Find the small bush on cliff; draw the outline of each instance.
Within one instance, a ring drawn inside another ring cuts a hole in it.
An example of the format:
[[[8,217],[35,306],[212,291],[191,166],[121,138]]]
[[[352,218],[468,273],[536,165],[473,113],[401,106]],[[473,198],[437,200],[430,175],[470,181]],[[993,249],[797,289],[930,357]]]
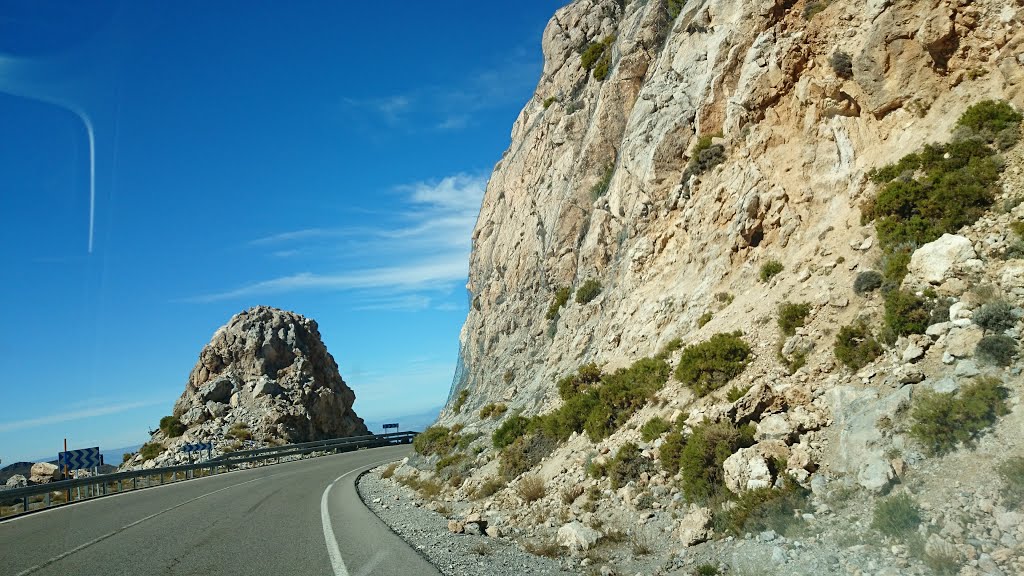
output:
[[[834,51],[828,60],[835,74],[839,77],[845,79],[853,78],[853,65],[851,56],[847,53],[842,51]]]
[[[507,406],[502,403],[490,403],[481,408],[479,415],[480,419],[494,418],[498,417],[507,411]]]
[[[632,481],[637,480],[643,472],[654,472],[653,461],[643,456],[638,446],[632,443],[627,443],[620,448],[608,464],[607,471],[613,489],[617,489]]]
[[[923,334],[928,326],[931,313],[931,308],[927,300],[910,292],[902,290],[894,290],[886,295],[884,319],[887,327],[897,335]]]
[[[571,288],[563,286],[558,288],[555,293],[553,300],[548,309],[545,317],[549,320],[554,320],[558,315],[561,308],[567,303],[571,293]]]
[[[741,338],[742,332],[716,334],[703,343],[688,346],[683,349],[675,374],[676,378],[702,396],[723,386],[745,369],[751,352],[749,345]]]
[[[853,288],[855,293],[859,295],[863,295],[874,291],[882,287],[884,278],[882,274],[873,270],[868,270],[858,274],[854,282]]]
[[[604,195],[608,192],[614,172],[614,163],[609,163],[606,167],[602,175],[601,179],[596,182],[590,191],[591,200],[596,200]]]
[[[583,68],[591,71],[594,78],[600,81],[604,80],[608,74],[611,62],[611,47],[617,37],[610,35],[601,40],[592,42],[586,46],[581,55],[581,64]]]
[[[468,398],[469,394],[469,390],[464,388],[459,392],[455,402],[453,405],[453,410],[454,414],[460,414],[463,407]]]
[[[784,267],[778,260],[770,260],[762,264],[759,273],[760,282],[767,282],[783,271]]]
[[[646,422],[641,428],[641,437],[646,442],[652,442],[670,429],[670,424],[665,420],[659,416],[655,416]]]
[[[993,100],[987,100],[978,103],[968,108],[958,121],[957,125],[965,128],[978,135],[990,143],[1000,141],[1000,135],[1008,131],[1017,132],[1021,122],[1024,117],[1007,103]]]
[[[532,502],[544,497],[546,492],[544,481],[540,476],[528,476],[521,480],[517,487],[517,492],[521,498],[527,502]]]
[[[679,472],[682,477],[684,494],[690,502],[706,502],[724,489],[724,473],[722,465],[727,458],[739,449],[753,445],[753,427],[748,425],[738,428],[727,422],[713,423],[706,421],[694,428],[680,453],[679,460]]]
[[[518,414],[514,414],[505,420],[492,434],[492,441],[495,448],[501,449],[511,444],[519,437],[527,433],[531,420]]]
[[[985,304],[975,311],[972,317],[973,321],[985,331],[990,332],[1000,333],[1014,327],[1016,323],[1016,319],[1013,315],[1012,308],[1005,300],[996,300]]]
[[[1024,506],[1024,457],[1010,457],[996,469],[1003,481],[1003,486],[1001,493],[1005,507],[1012,510]]]
[[[164,433],[169,438],[181,436],[186,430],[186,427],[179,421],[178,417],[172,415],[161,418],[159,427]]]
[[[861,323],[845,326],[840,329],[835,339],[834,350],[837,359],[852,370],[859,370],[879,356],[883,351],[882,347],[870,332],[866,325]]]
[[[804,326],[806,319],[810,313],[810,305],[807,303],[793,303],[785,302],[779,306],[779,311],[778,324],[783,333],[788,336],[793,336],[796,332],[796,328]]]
[[[909,434],[922,445],[927,452],[933,455],[945,454],[955,449],[958,443],[969,444],[985,430],[994,424],[998,418],[1009,411],[1005,401],[1007,393],[998,379],[990,377],[980,377],[957,392],[941,393],[926,389],[915,395],[911,412],[913,422]]]
[[[147,442],[140,448],[139,452],[142,456],[144,460],[151,460],[163,452],[164,448],[162,444],[158,442]]]
[[[587,304],[596,298],[600,293],[602,289],[601,283],[595,279],[589,279],[577,290],[575,299],[578,304]]]
[[[771,530],[788,537],[802,524],[796,512],[808,508],[809,492],[787,476],[783,476],[783,487],[779,489],[769,487],[745,491],[728,506],[723,506],[716,510],[714,516],[714,525],[718,530],[740,536],[746,533],[756,533]],[[772,463],[777,470],[783,468],[782,463]]]
[[[228,438],[234,438],[238,440],[249,440],[253,437],[251,432],[246,424],[239,422],[237,422],[229,429],[225,436]]]
[[[665,471],[672,475],[678,472],[680,465],[680,461],[683,450],[686,444],[686,439],[682,432],[678,430],[674,430],[667,435],[659,450],[659,454],[662,467]]]
[[[668,14],[670,19],[673,20],[677,18],[686,2],[686,0],[668,0],[667,4]]]
[[[688,164],[682,176],[682,180],[685,184],[693,176],[698,176],[706,172],[716,166],[724,162],[726,158],[725,151],[725,147],[719,144],[713,144],[714,135],[703,135],[698,140],[695,146]]]
[[[983,361],[987,363],[999,366],[1008,366],[1017,352],[1017,347],[1016,340],[1008,336],[1001,334],[983,336],[976,346],[975,354]]]
[[[413,444],[415,451],[422,455],[428,456],[435,454],[442,456],[448,455],[454,449],[458,442],[458,434],[453,433],[449,428],[442,426],[431,426],[415,437]]]
[[[913,534],[921,522],[920,509],[912,497],[906,494],[901,494],[878,501],[875,505],[872,523],[872,527],[886,535],[894,537],[904,537]]]

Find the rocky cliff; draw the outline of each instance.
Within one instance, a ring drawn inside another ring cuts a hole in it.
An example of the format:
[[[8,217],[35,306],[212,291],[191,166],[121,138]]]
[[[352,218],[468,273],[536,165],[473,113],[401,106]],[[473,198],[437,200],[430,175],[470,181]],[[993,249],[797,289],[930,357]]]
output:
[[[492,173],[474,233],[468,286],[473,302],[461,334],[461,367],[437,426],[416,440],[420,456],[390,471],[452,517],[455,531],[480,518],[533,550],[565,549],[567,569],[612,556],[605,573],[693,573],[702,560],[729,573],[1018,573],[1024,570],[1024,525],[1013,490],[1024,491],[1024,422],[1019,344],[1024,301],[1024,149],[1019,143],[1024,74],[1024,9],[1019,1],[576,0],[555,13],[542,36],[545,65],[534,96],[514,123],[511,145]],[[634,553],[613,550],[629,534]],[[659,551],[658,560],[642,560],[642,548]]]
[[[173,448],[183,443],[213,441],[218,450],[241,448],[248,441],[259,443],[299,442],[369,433],[363,422],[351,409],[356,397],[340,376],[337,364],[322,342],[316,322],[295,313],[259,305],[235,315],[227,324],[216,331],[211,340],[202,350],[181,396],[175,403],[172,416],[163,420],[151,443],[166,451],[161,456],[148,461],[154,464],[170,459],[179,460],[186,456]],[[135,456],[133,462],[143,462],[142,454]]]
[[[850,2],[712,0],[664,3],[579,0],[557,11],[543,35],[544,68],[534,96],[514,124],[511,144],[491,176],[474,233],[469,282],[473,304],[461,334],[464,373],[456,388],[469,390],[467,407],[477,408],[496,399],[531,413],[553,398],[552,381],[591,359],[617,366],[652,353],[673,337],[700,338],[695,321],[715,305],[714,294],[727,291],[736,295],[729,320],[706,329],[742,328],[747,320],[771,310],[805,270],[813,272],[828,260],[845,255],[847,268],[870,262],[872,252],[849,249],[871,235],[871,227],[860,225],[858,205],[870,188],[865,172],[903,156],[925,142],[944,140],[966,106],[988,97],[1022,102],[1024,45],[1019,4],[1004,1]],[[570,301],[552,321],[545,315],[559,287],[578,288],[590,278],[601,282],[601,294],[586,306]],[[699,176],[688,170],[700,136],[712,136],[725,160]],[[755,280],[761,262],[777,258],[793,273],[766,294]],[[838,72],[830,62],[837,52],[849,56],[849,70]],[[589,69],[583,58],[598,43],[606,48]],[[468,422],[448,410],[441,422]],[[817,290],[834,289],[826,277]],[[682,9],[671,19],[671,4]]]

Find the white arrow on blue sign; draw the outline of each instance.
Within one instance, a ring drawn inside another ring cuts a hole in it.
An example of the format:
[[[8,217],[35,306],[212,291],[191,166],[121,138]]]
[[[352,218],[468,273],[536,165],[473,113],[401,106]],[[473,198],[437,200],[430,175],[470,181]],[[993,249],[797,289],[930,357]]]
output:
[[[196,443],[194,444],[184,444],[181,448],[182,451],[187,452],[195,452],[207,450],[212,450],[212,443]]]
[[[58,465],[63,470],[66,464],[68,470],[91,469],[100,466],[101,462],[100,452],[98,447],[89,448],[62,452],[58,453]]]

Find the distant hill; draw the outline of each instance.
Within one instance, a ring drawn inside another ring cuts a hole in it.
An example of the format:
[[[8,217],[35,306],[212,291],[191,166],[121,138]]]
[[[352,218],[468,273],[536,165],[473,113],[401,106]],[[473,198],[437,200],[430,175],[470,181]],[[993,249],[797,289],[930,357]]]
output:
[[[388,423],[398,423],[400,427],[400,431],[422,431],[436,420],[443,406],[438,406],[419,413],[397,416],[390,418],[371,421],[367,420],[366,425],[370,432],[379,434],[383,432],[383,424]]]

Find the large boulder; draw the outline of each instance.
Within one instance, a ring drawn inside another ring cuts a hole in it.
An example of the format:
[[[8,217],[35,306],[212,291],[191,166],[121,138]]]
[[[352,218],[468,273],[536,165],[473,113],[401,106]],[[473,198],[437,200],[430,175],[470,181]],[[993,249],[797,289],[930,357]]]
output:
[[[569,549],[574,552],[586,551],[596,544],[600,537],[600,533],[593,529],[586,526],[577,520],[560,527],[557,532],[556,541],[558,545]]]
[[[175,404],[174,413],[187,428],[186,438],[217,438],[237,423],[245,423],[255,440],[298,442],[367,434],[367,428],[352,408],[356,396],[340,376],[337,364],[322,342],[316,322],[295,313],[264,306],[258,306],[235,315],[226,325],[217,330],[199,355],[199,360],[191,372],[184,392]]]
[[[27,486],[28,481],[25,476],[19,474],[15,474],[8,478],[5,486],[10,489],[15,488],[19,488]]]
[[[32,464],[29,480],[35,484],[46,483],[60,479],[60,471],[57,465],[45,462],[41,462]]]
[[[739,494],[749,490],[771,487],[773,483],[773,477],[766,456],[755,446],[741,449],[727,458],[723,464],[724,476],[726,487],[735,494]]]
[[[970,240],[962,236],[949,234],[945,234],[938,239],[922,246],[913,253],[909,266],[909,274],[924,282],[935,285],[941,284],[959,265],[978,257]]]
[[[690,546],[707,540],[713,535],[712,520],[712,514],[710,509],[705,507],[695,507],[681,520],[678,529],[678,535],[681,542],[684,546]]]

